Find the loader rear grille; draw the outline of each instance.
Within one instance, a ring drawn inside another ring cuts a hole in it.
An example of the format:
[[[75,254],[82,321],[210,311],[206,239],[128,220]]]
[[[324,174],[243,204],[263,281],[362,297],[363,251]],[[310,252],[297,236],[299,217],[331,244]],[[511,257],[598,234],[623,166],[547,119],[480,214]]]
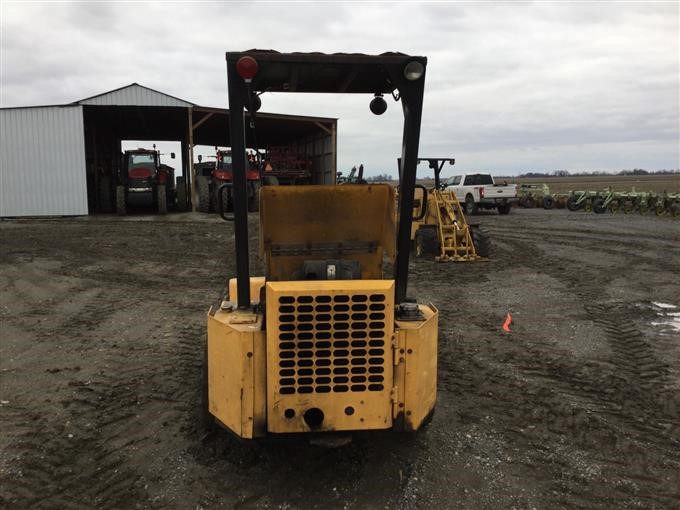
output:
[[[380,293],[362,294],[310,295],[280,295],[278,299],[278,330],[279,394],[383,391],[385,382],[386,354],[389,350],[387,341],[389,337],[387,313],[392,312],[386,309],[387,295]]]

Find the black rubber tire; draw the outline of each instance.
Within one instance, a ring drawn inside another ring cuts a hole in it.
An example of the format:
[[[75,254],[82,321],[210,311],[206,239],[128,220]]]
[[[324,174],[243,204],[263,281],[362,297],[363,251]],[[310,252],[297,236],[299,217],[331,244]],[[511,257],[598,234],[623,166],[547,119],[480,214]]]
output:
[[[196,176],[196,185],[198,193],[198,211],[204,213],[210,213],[210,197],[209,182],[207,178],[203,176]]]
[[[125,187],[119,184],[116,188],[116,211],[118,215],[126,215],[126,206]]]
[[[181,212],[188,210],[188,205],[186,189],[186,182],[184,177],[176,177],[176,209]]]
[[[671,215],[675,218],[680,218],[680,203],[674,203],[670,205],[669,210]]]
[[[566,202],[566,206],[568,210],[573,212],[577,211],[582,208],[582,204],[583,203],[579,204],[576,203],[577,199],[574,197],[570,196],[567,200]]]
[[[597,197],[593,199],[592,204],[592,209],[594,213],[598,214],[602,214],[606,212],[606,208],[604,205],[604,199],[600,197]]]
[[[440,255],[440,249],[438,235],[436,227],[426,226],[421,226],[417,231],[415,235],[415,251],[416,257],[423,258],[429,258]]]
[[[511,204],[509,203],[505,203],[507,204],[502,204],[497,207],[498,213],[501,215],[505,215],[509,214],[511,209]]]
[[[551,209],[555,206],[555,202],[554,198],[550,195],[547,195],[543,196],[542,204],[543,208],[547,210]]]
[[[475,226],[471,228],[471,234],[476,253],[482,257],[489,258],[491,251],[491,237],[489,231],[485,228],[481,226]]]
[[[221,191],[222,195],[222,203],[225,208],[225,212],[233,212],[233,201],[231,197],[231,192],[230,188],[226,187]],[[219,193],[219,188],[217,188],[215,196],[215,206],[214,204],[215,211],[219,213],[220,203],[219,197],[218,197],[217,193]]]
[[[259,212],[259,204],[260,184],[259,182],[255,182],[251,184],[252,188],[252,194],[249,195],[248,200],[248,212]]]
[[[156,190],[157,196],[157,205],[159,214],[167,214],[167,194],[165,185],[158,185]]]
[[[477,205],[474,200],[474,198],[471,194],[467,194],[465,198],[465,214],[468,215],[474,215],[476,214],[478,209]]]
[[[101,213],[113,213],[113,208],[111,192],[111,180],[110,176],[106,175],[102,175],[99,179],[98,207],[97,211]]]

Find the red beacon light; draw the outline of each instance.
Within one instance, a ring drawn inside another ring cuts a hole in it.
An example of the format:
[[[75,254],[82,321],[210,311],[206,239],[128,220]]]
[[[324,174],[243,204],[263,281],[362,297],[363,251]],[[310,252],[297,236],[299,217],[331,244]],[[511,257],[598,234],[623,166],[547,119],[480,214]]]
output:
[[[242,56],[236,63],[236,69],[239,76],[243,78],[246,83],[250,83],[253,77],[257,74],[258,68],[258,64],[256,60],[252,57],[248,56]]]

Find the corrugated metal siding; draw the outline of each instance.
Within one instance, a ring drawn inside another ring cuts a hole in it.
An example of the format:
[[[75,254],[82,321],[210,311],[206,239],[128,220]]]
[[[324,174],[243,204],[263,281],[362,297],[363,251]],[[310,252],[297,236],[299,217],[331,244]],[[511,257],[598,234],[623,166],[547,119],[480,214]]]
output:
[[[64,107],[45,107],[6,109],[0,111],[0,216],[88,215],[83,117],[82,106]]]
[[[152,90],[146,88],[138,85],[130,85],[130,86],[98,96],[80,101],[78,103],[86,105],[125,106],[156,106],[187,107],[192,106],[192,104]]]

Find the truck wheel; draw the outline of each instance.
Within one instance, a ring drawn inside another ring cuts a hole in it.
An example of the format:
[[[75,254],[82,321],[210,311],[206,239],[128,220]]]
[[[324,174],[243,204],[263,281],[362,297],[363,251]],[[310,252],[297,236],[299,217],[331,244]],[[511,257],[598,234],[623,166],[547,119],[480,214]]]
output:
[[[478,208],[473,196],[470,194],[468,194],[465,199],[465,214],[468,215],[473,215],[477,213]]]
[[[158,214],[167,214],[167,204],[166,185],[157,185],[157,192]]]
[[[252,183],[252,193],[248,199],[248,212],[259,212],[259,204],[260,186],[259,182]]]
[[[485,228],[480,226],[471,227],[471,234],[473,242],[477,255],[487,258],[490,254],[491,250],[491,240],[489,231]]]
[[[209,183],[207,179],[203,176],[196,176],[196,183],[198,190],[198,208],[199,212],[208,213],[210,212],[210,200]]]
[[[421,258],[426,257],[438,256],[440,253],[440,249],[438,235],[436,228],[425,226],[421,226],[417,231],[415,237],[415,252],[416,256]]]
[[[571,196],[567,199],[566,205],[567,209],[572,212],[577,211],[582,207],[582,204],[578,204],[576,198]]]
[[[594,213],[598,214],[602,214],[606,212],[606,208],[604,205],[604,199],[603,199],[599,197],[593,200],[592,205],[592,209]]]
[[[186,182],[184,177],[176,177],[176,190],[177,202],[176,207],[178,211],[183,212],[187,210],[188,203],[187,199],[186,186]]]
[[[497,207],[498,213],[501,215],[508,215],[511,209],[511,204],[509,203],[505,203],[507,204],[502,204]]]
[[[116,187],[116,211],[118,215],[125,215],[126,213],[125,187],[121,185]]]
[[[543,198],[543,208],[547,210],[553,208],[555,204],[554,198],[550,195],[545,195]]]

